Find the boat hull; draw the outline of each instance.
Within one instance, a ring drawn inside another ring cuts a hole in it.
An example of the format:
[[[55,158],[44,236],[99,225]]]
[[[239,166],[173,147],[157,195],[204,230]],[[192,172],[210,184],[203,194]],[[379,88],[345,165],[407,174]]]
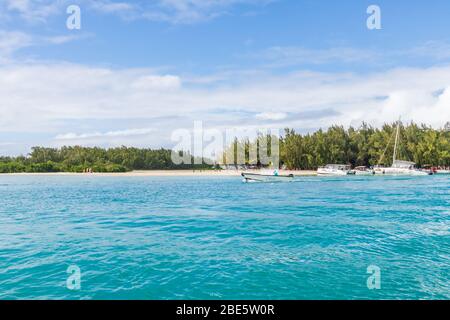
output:
[[[433,173],[426,171],[417,170],[409,169],[395,168],[387,167],[389,168],[384,168],[381,170],[375,170],[375,174],[394,175],[398,175],[417,176],[425,176],[430,175]]]
[[[373,171],[360,171],[356,170],[355,172],[357,173],[354,173],[358,176],[372,176],[376,173]]]
[[[244,178],[244,182],[289,182],[293,180],[294,179],[294,175],[269,175],[253,173],[241,173],[242,177]]]
[[[317,174],[319,176],[340,176],[355,175],[355,171],[334,170],[328,170],[318,169]]]
[[[440,175],[450,175],[450,170],[439,170],[435,171],[435,174]]]

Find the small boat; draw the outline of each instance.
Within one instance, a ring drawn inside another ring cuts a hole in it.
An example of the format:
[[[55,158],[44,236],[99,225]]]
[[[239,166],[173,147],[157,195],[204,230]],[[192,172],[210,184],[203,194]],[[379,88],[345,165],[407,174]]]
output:
[[[273,173],[261,174],[263,173],[247,173],[245,172],[241,174],[244,179],[244,182],[288,182],[293,180],[294,179],[294,175],[293,174],[285,175],[280,175],[276,169]]]
[[[366,175],[366,176],[370,175],[374,175],[375,173],[374,169],[371,169],[367,167],[363,166],[357,166],[359,167],[355,167],[354,172],[355,170],[356,175]]]
[[[349,175],[353,175],[357,174],[355,170],[351,170],[351,166],[349,165],[333,164],[329,164],[323,167],[319,167],[317,171],[317,174],[321,176],[339,176]]]

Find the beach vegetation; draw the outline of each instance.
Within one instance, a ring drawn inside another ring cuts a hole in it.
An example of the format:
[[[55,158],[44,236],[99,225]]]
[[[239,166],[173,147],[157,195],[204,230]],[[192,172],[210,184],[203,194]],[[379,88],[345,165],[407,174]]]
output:
[[[171,150],[165,149],[143,149],[128,147],[121,147],[105,149],[97,147],[65,146],[60,148],[33,147],[31,151],[27,156],[9,157],[0,157],[0,173],[15,173],[28,172],[32,173],[47,172],[72,172],[76,173],[87,172],[125,172],[135,170],[169,170],[192,169],[210,169],[212,166],[205,164],[184,164],[176,165],[171,160]],[[194,157],[192,157],[192,163],[194,163]]]
[[[284,133],[280,138],[279,148],[280,160],[280,165],[288,169],[296,170],[300,169],[309,170],[314,170],[321,166],[331,163],[349,164],[354,167],[360,166],[391,165],[394,146],[394,135],[397,123],[386,124],[379,128],[373,127],[366,123],[357,128],[351,127],[346,129],[342,126],[332,126],[326,130],[320,129],[312,133],[301,134],[292,129],[285,129]],[[419,166],[428,165],[450,167],[450,131],[435,129],[428,126],[410,123],[400,125],[400,138],[401,142],[398,147],[398,158],[415,162]],[[263,140],[259,137],[253,141],[246,139],[235,139],[224,153],[229,153],[234,150],[242,149],[246,150],[245,157],[245,165],[257,164],[247,151],[255,144],[260,145]],[[230,165],[235,163],[226,163]]]

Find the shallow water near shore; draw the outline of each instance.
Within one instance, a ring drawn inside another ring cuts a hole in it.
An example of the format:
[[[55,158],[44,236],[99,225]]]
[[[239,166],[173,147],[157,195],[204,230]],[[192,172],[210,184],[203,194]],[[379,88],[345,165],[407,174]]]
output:
[[[0,176],[0,299],[361,299],[450,299],[450,176],[413,177],[344,177],[340,178],[302,177],[291,183],[243,183],[239,177],[101,177],[79,176]],[[369,290],[367,286],[367,268],[372,264],[381,269],[381,290]],[[79,266],[81,273],[81,290],[69,290],[66,285],[68,266]]]

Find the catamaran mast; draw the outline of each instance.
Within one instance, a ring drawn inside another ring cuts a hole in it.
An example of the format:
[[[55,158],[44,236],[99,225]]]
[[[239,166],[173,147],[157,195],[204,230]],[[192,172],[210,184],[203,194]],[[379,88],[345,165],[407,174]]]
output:
[[[395,163],[397,154],[397,149],[399,136],[400,124],[400,120],[399,118],[397,126],[397,130],[396,134],[394,150],[393,157],[393,163]]]

